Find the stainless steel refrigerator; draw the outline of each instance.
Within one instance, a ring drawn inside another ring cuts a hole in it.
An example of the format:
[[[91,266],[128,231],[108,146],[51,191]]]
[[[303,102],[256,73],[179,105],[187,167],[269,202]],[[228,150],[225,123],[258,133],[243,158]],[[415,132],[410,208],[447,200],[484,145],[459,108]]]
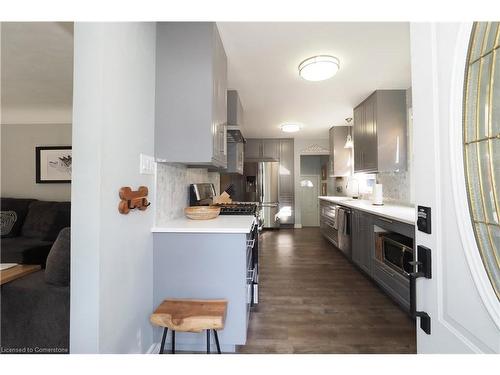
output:
[[[244,165],[246,184],[245,201],[256,201],[260,203],[260,217],[263,222],[263,228],[278,228],[280,223],[278,215],[279,209],[278,192],[279,194],[279,162],[249,162]]]

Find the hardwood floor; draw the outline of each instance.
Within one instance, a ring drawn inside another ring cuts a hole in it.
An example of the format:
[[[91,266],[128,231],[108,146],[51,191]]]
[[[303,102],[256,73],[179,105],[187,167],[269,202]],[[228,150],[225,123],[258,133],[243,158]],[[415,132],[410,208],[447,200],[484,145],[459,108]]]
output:
[[[251,315],[247,344],[239,348],[238,353],[416,353],[415,323],[366,276],[347,260],[340,251],[336,249],[320,235],[319,228],[305,228],[303,229],[285,229],[263,232],[260,245],[259,305]]]

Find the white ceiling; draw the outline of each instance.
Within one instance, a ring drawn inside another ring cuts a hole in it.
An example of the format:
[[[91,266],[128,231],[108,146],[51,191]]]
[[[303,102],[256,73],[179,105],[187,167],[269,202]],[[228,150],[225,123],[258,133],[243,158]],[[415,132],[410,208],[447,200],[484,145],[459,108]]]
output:
[[[73,70],[73,23],[45,22],[3,22],[1,26],[1,91],[2,123],[44,123],[71,122]]]
[[[352,109],[376,89],[407,89],[410,85],[410,58],[409,23],[232,23],[221,22],[218,26],[228,59],[228,78],[229,88],[238,90],[244,108],[245,120],[243,133],[247,137],[282,137],[291,135],[280,131],[279,125],[286,122],[303,123],[303,130],[295,134],[295,138],[324,138],[330,126],[345,124],[344,118],[352,116]],[[299,77],[297,67],[303,59],[319,54],[329,54],[340,58],[340,71],[330,80],[319,82],[308,82]]]
[[[330,126],[344,124],[345,117],[352,117],[352,108],[376,89],[409,88],[410,82],[409,23],[250,23],[218,23],[219,28],[228,58],[228,76],[229,88],[238,89],[245,111],[245,137],[282,137],[291,135],[280,131],[279,125],[286,122],[301,122],[305,126],[295,137],[312,139],[325,137]],[[34,22],[20,23],[3,22],[2,26],[1,69],[2,123],[71,122],[73,69],[73,23]],[[331,80],[319,82],[308,82],[298,77],[297,66],[303,59],[318,54],[332,54],[340,59],[341,69]]]

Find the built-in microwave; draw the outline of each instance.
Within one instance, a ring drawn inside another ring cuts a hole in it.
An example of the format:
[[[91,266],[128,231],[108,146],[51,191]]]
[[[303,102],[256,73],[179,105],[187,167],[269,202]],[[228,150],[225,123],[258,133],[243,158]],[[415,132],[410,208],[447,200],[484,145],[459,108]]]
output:
[[[413,239],[396,233],[391,233],[383,236],[382,241],[382,248],[383,262],[404,276],[409,277],[409,274],[414,271],[412,263],[414,260]]]

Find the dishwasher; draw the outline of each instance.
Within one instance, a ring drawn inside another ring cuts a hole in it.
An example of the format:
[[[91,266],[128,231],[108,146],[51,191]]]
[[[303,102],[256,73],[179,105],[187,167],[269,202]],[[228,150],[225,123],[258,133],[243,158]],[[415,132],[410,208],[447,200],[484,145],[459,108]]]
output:
[[[320,216],[321,214],[320,227],[320,231],[333,245],[339,249],[350,259],[351,257],[351,226],[352,214],[351,210],[345,207],[327,202],[321,200]]]

